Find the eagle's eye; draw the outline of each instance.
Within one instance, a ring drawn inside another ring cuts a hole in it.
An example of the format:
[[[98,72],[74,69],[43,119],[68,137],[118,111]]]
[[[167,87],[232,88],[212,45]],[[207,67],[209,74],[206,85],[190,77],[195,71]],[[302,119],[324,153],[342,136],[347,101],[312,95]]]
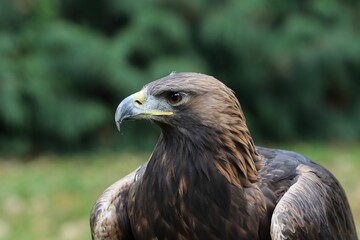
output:
[[[182,99],[182,97],[181,93],[177,92],[170,92],[167,96],[167,100],[171,105],[175,105],[179,103]]]

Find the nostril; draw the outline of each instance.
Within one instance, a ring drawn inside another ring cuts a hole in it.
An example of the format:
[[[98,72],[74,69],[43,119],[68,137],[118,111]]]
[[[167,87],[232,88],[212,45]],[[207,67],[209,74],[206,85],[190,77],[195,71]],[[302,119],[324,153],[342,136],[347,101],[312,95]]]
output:
[[[139,105],[142,105],[142,102],[139,100],[135,100],[134,102]]]

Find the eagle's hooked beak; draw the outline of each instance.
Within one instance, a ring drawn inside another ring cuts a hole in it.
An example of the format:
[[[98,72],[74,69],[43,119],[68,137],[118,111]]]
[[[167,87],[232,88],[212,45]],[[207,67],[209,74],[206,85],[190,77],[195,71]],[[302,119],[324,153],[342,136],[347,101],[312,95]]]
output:
[[[170,111],[164,111],[158,101],[151,96],[145,98],[145,94],[144,89],[138,92],[131,95],[127,97],[119,104],[115,113],[115,121],[118,129],[120,132],[120,126],[123,120],[130,119],[151,119],[155,116],[170,116],[174,113]]]

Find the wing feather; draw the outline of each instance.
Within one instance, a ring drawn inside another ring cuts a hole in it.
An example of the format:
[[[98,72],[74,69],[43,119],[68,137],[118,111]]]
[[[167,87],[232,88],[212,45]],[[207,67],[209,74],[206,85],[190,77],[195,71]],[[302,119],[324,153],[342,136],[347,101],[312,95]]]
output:
[[[296,239],[356,239],[354,226],[349,206],[343,190],[337,181],[330,173],[314,164],[314,167],[301,164],[296,168],[298,175],[297,180],[288,190],[280,200],[275,208],[271,221],[271,236],[273,240]]]

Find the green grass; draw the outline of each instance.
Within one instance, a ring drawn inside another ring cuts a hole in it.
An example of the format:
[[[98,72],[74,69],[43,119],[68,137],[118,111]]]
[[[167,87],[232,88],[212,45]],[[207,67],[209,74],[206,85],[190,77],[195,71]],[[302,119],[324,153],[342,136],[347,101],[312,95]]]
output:
[[[41,156],[26,162],[13,159],[1,159],[0,164],[0,180],[1,184],[0,199],[0,239],[55,240],[90,239],[89,216],[92,205],[102,191],[112,183],[134,169],[148,158],[149,154],[99,153],[91,155],[57,156]],[[360,176],[357,172],[360,168],[360,145],[325,145],[319,144],[313,145],[300,144],[282,147],[300,152],[329,169],[337,177],[344,187],[349,199],[357,225],[358,232],[360,227]]]

